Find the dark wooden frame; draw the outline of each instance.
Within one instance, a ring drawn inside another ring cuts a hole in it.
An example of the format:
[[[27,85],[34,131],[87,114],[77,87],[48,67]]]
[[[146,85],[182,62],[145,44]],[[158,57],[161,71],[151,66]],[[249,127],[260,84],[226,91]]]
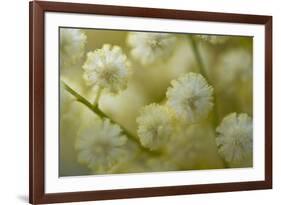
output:
[[[30,128],[30,143],[29,154],[30,158],[29,173],[29,182],[30,186],[29,195],[29,201],[34,204],[45,203],[66,202],[126,198],[189,194],[219,192],[261,189],[268,189],[272,188],[272,16],[248,15],[204,12],[147,8],[126,7],[85,4],[64,3],[52,2],[41,2],[35,1],[30,3],[29,7],[30,11],[30,33],[29,37],[30,47],[30,71],[29,75],[30,79],[30,114]],[[265,26],[265,181],[260,181],[225,183],[215,184],[195,185],[160,187],[98,191],[45,194],[44,190],[44,100],[45,96],[44,89],[44,13],[49,11],[52,12],[63,12],[87,14],[97,14],[119,16],[144,17],[171,19],[193,20],[217,22],[227,22],[238,23],[259,24]]]

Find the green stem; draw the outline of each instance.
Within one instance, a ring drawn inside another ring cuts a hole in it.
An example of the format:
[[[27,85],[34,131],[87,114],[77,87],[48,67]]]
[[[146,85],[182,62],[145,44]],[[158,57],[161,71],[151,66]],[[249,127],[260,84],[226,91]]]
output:
[[[212,83],[208,77],[203,61],[198,48],[196,40],[193,35],[188,35],[188,37],[190,41],[195,57],[198,65],[199,71],[204,77],[208,82],[212,84]],[[216,93],[214,89],[214,109],[213,113],[214,117],[214,126],[217,126],[218,124],[218,119],[219,121],[218,114],[218,110],[216,104]]]
[[[195,57],[197,61],[198,66],[201,74],[207,79],[208,79],[207,76],[205,69],[205,67],[201,56],[198,48],[196,40],[192,35],[188,35],[189,38],[191,43],[192,48],[194,52]]]
[[[196,40],[192,35],[189,35],[189,37],[193,51],[194,51],[195,57],[197,61],[200,73],[204,76],[209,83],[211,83],[210,80],[207,75],[205,69],[205,65],[204,67],[203,61],[198,48]],[[214,126],[216,127],[218,124],[218,119],[219,121],[218,115],[218,111],[216,103],[216,94],[214,89],[214,112],[213,110],[214,116]],[[224,167],[228,168],[227,163],[223,160],[225,159],[221,159]]]
[[[92,104],[85,98],[78,93],[69,86],[64,82],[62,80],[62,84],[67,91],[75,97],[77,101],[83,104],[89,108],[91,110],[101,117],[104,118],[106,118],[111,119],[107,117],[98,107],[93,104]]]
[[[103,90],[102,88],[101,90],[100,86],[97,91],[97,93],[94,101],[94,105],[98,105],[101,94]]]
[[[83,104],[91,110],[100,117],[109,119],[112,123],[119,125],[123,132],[125,134],[132,140],[137,144],[138,144],[141,149],[146,152],[148,152],[151,154],[157,154],[159,153],[150,150],[142,146],[139,140],[132,134],[128,131],[122,126],[114,120],[111,118],[101,110],[99,109],[97,104],[92,104],[85,98],[73,89],[68,85],[64,82],[62,81],[61,80],[62,84],[66,90],[67,91],[75,97],[77,101]]]

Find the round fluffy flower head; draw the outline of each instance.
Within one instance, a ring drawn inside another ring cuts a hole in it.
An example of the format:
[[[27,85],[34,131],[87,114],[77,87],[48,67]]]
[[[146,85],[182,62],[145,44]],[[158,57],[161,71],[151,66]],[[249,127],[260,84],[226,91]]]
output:
[[[252,58],[251,53],[244,49],[238,48],[236,48],[224,53],[222,56],[218,66],[218,75],[221,81],[225,86],[225,84],[229,84],[233,85],[235,81],[239,80],[241,82],[245,82],[250,79],[252,78]]]
[[[197,122],[206,117],[211,110],[213,106],[213,89],[207,82],[204,77],[200,74],[193,73],[189,73],[176,80],[171,81],[172,86],[168,88],[167,94],[168,104],[175,112],[179,118],[183,119],[186,123],[193,123]]]
[[[88,52],[85,64],[83,65],[84,73],[84,78],[89,85],[94,86],[98,86],[103,89],[105,89],[113,93],[117,93],[122,90],[124,90],[127,86],[128,79],[129,73],[129,63],[126,56],[122,50],[119,46],[113,46],[106,44],[100,49],[98,49],[93,52]]]
[[[244,164],[251,158],[252,154],[252,120],[247,114],[243,113],[241,114],[231,113],[224,118],[221,123],[216,130],[218,133],[218,138],[217,136],[216,141],[219,151],[219,153],[229,165],[234,167],[238,165]]]
[[[143,146],[148,148],[152,150],[155,150],[161,148],[168,140],[171,135],[173,130],[172,123],[172,116],[170,112],[167,107],[158,105],[156,104],[152,104],[145,106],[141,111],[140,115],[137,119],[138,127],[138,135]]]
[[[152,64],[153,63],[161,58],[163,59],[169,56],[173,50],[176,44],[176,39],[175,35],[166,33],[159,33],[139,32],[131,32],[128,36],[128,43],[132,48],[131,53],[132,57],[144,65]]]
[[[196,36],[203,40],[212,44],[221,44],[226,42],[226,41],[230,38],[226,36],[212,35],[198,35]]]
[[[76,142],[76,149],[78,152],[78,161],[85,164],[92,170],[96,172],[103,172],[109,170],[113,166],[124,158],[125,153],[124,146],[127,141],[127,137],[121,134],[121,130],[119,126],[111,123],[109,120],[100,121],[102,120],[98,120],[90,124],[80,131],[78,138]]]
[[[84,54],[84,50],[86,41],[86,35],[79,29],[75,29],[63,28],[61,29],[60,30],[60,49],[61,65],[64,67],[74,64],[81,59]]]

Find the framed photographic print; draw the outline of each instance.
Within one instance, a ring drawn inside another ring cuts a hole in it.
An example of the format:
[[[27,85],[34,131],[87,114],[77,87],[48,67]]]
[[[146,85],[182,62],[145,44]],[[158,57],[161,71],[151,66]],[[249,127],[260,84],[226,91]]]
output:
[[[266,16],[161,9],[34,1],[30,5],[30,202],[34,204],[173,195],[261,189],[270,189],[272,185],[272,16]]]

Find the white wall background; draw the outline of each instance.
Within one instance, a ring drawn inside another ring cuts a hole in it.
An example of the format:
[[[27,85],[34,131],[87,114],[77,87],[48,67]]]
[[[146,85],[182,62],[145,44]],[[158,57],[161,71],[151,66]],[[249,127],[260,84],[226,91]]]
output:
[[[1,25],[0,40],[0,90],[0,158],[1,166],[0,171],[0,204],[26,204],[28,199],[28,87],[28,0],[1,1],[0,21]],[[279,204],[281,200],[281,165],[280,161],[281,155],[281,139],[279,125],[279,113],[281,116],[281,100],[279,88],[281,85],[281,57],[281,7],[278,0],[167,0],[155,1],[149,0],[72,0],[78,2],[87,2],[91,3],[136,6],[195,10],[244,13],[256,14],[273,15],[273,42],[274,102],[273,130],[274,140],[274,186],[273,190],[252,191],[242,192],[207,194],[180,196],[120,200],[95,202],[96,205],[104,205],[113,204],[117,205],[142,204],[161,204],[165,205],[172,204],[213,204],[220,205],[222,204],[233,205],[249,203],[257,205],[266,203],[269,204]],[[95,204],[92,202],[74,203],[72,204]]]

